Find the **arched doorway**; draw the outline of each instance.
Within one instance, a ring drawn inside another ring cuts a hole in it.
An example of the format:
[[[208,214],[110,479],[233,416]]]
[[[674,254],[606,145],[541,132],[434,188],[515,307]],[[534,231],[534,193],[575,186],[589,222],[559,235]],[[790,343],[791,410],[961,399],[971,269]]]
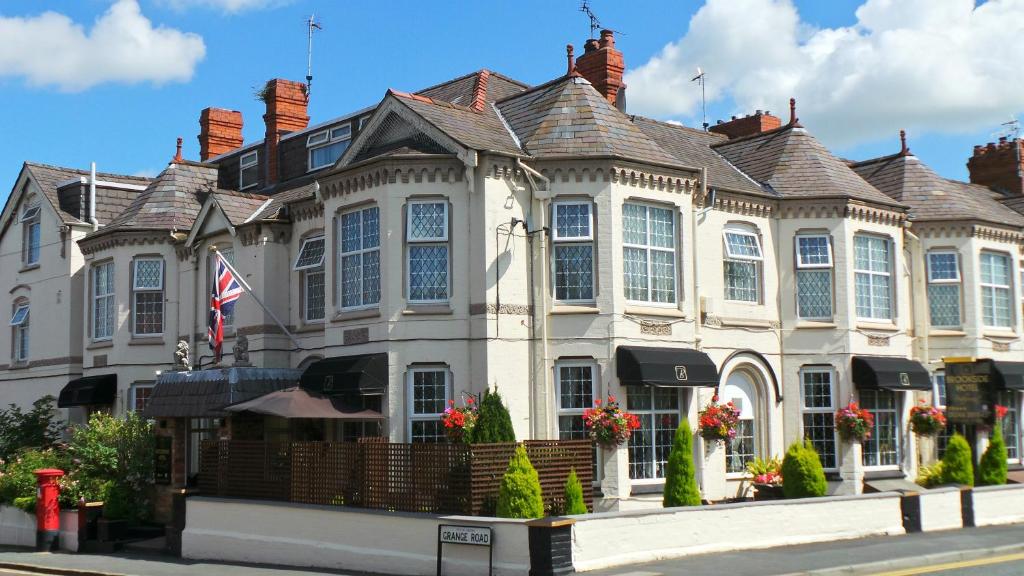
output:
[[[719,389],[719,398],[721,403],[732,402],[740,412],[739,424],[735,438],[725,443],[726,469],[727,474],[744,474],[747,463],[757,458],[765,458],[768,445],[769,413],[768,407],[770,395],[768,382],[771,378],[770,368],[762,364],[759,359],[748,355],[738,355],[728,360],[722,370],[723,379]]]

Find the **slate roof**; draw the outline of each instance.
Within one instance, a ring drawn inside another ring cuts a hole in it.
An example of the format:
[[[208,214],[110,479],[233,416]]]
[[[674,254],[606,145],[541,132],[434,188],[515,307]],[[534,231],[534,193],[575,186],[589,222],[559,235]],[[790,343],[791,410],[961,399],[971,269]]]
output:
[[[218,168],[212,165],[183,161],[170,164],[143,192],[138,195],[127,209],[98,231],[89,236],[95,236],[126,228],[189,231],[201,207],[200,194],[216,191]]]
[[[311,181],[306,181],[294,187],[282,190],[271,196],[271,203],[260,213],[259,218],[262,220],[268,220],[278,218],[281,210],[287,204],[307,199],[313,198],[315,194],[315,184]]]
[[[679,161],[663,149],[630,121],[629,117],[609,103],[589,82],[579,76],[566,76],[496,103],[505,120],[516,134],[525,151],[536,158],[566,156],[613,156],[648,162],[679,166]]]
[[[470,108],[418,95],[412,95],[391,90],[390,93],[427,121],[466,147],[475,150],[499,152],[518,155],[524,154],[491,106],[485,106],[481,112]]]
[[[852,165],[853,170],[876,188],[895,200],[910,206],[910,219],[918,221],[939,221],[975,219],[1002,225],[1017,227],[1024,226],[1024,217],[999,202],[1003,195],[986,187],[943,178],[913,155],[897,154],[856,163]]]
[[[74,179],[89,176],[90,171],[29,162],[25,162],[24,167],[32,176],[46,198],[66,223],[78,223],[83,221],[84,214],[71,213],[61,209],[58,191],[58,184]],[[109,222],[118,214],[124,210],[139,193],[138,191],[109,188],[98,186],[96,192],[97,201],[96,212],[97,220],[102,224]],[[148,185],[152,180],[148,178],[97,172],[97,180],[132,185]]]
[[[1009,197],[1005,197],[1001,199],[1001,203],[1015,211],[1019,213],[1024,214],[1024,196],[1013,196]]]
[[[426,96],[434,100],[443,101],[455,104],[470,105],[473,100],[475,87],[479,77],[484,70],[481,70],[420,90],[416,94]],[[486,99],[493,102],[503,99],[526,90],[529,85],[492,71],[491,71],[488,78]]]
[[[238,226],[244,223],[264,205],[271,196],[218,189],[212,195],[225,214],[232,226]]]
[[[219,417],[227,415],[223,410],[225,406],[245,401],[289,387],[297,386],[302,371],[291,369],[244,367],[215,368],[186,372],[165,371],[158,376],[152,395],[147,402],[144,414],[152,418],[181,417]]]
[[[685,165],[696,167],[707,167],[708,185],[721,189],[765,196],[773,196],[710,148],[711,145],[727,141],[726,136],[638,116],[631,116],[633,123],[652,139],[663,149],[671,154]]]
[[[831,154],[820,142],[799,125],[787,125],[778,129],[713,145],[713,149],[735,166],[755,180],[768,187],[783,198],[821,198],[825,197],[848,198],[899,207],[903,206],[873,187],[860,177],[845,163]]]

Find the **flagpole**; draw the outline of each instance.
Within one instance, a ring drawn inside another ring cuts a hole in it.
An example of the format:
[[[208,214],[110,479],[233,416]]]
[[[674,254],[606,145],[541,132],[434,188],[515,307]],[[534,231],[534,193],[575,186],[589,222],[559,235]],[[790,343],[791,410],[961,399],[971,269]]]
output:
[[[220,258],[220,262],[222,262],[234,276],[241,286],[273,320],[277,325],[291,341],[295,348],[301,347],[293,335],[278,318],[262,301],[252,290],[250,286],[226,258],[217,250],[216,246],[211,246],[210,250],[216,254]]]

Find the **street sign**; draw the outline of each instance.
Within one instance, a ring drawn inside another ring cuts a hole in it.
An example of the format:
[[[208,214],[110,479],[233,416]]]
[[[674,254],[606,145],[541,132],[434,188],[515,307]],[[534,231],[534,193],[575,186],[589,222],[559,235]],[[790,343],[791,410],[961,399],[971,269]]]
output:
[[[448,525],[442,524],[438,526],[437,565],[437,576],[441,576],[442,562],[442,545],[447,544],[461,544],[488,547],[488,576],[493,573],[493,549],[492,528],[480,526]]]
[[[951,362],[947,360],[945,365],[946,413],[947,420],[952,424],[983,425],[990,423],[992,415],[992,377],[991,364],[983,361],[971,362]]]

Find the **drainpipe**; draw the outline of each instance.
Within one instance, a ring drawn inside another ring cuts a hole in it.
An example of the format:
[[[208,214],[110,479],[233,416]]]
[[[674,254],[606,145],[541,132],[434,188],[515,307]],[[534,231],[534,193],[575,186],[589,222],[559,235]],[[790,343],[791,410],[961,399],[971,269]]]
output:
[[[708,206],[699,210],[691,209],[691,245],[693,273],[693,286],[692,295],[693,301],[694,335],[695,349],[702,350],[701,290],[699,258],[699,248],[698,219],[703,217],[714,206]],[[706,168],[702,167],[699,173],[699,182],[701,199],[702,203],[708,201],[708,194],[706,172]]]
[[[96,216],[96,163],[92,161],[91,165],[89,181],[89,202],[88,221],[92,226],[93,231],[97,230],[99,226]]]

